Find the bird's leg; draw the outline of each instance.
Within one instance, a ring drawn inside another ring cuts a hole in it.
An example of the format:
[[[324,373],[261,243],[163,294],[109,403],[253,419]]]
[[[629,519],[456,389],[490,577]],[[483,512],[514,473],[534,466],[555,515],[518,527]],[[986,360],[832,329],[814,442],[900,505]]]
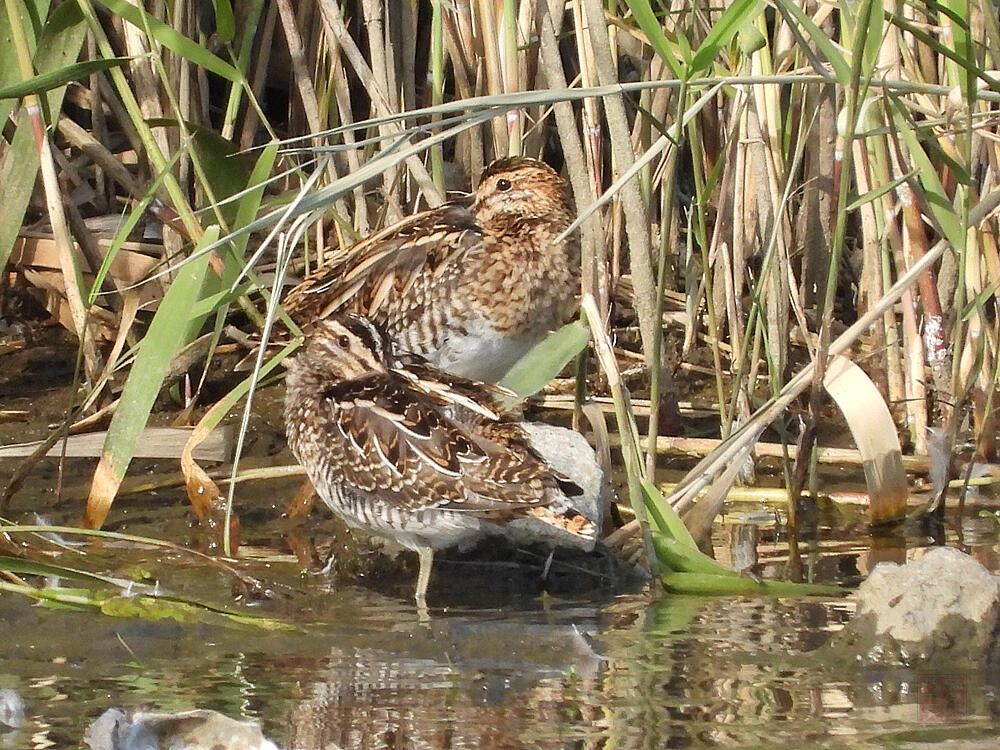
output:
[[[417,550],[419,563],[419,571],[417,581],[415,598],[418,611],[418,616],[421,621],[429,621],[429,616],[425,597],[429,582],[433,559],[434,552],[432,548],[428,547],[421,547]]]

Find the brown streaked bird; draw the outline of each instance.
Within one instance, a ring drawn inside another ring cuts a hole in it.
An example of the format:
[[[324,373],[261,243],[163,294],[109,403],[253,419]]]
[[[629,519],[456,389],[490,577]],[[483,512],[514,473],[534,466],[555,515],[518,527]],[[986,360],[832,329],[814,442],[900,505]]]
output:
[[[501,532],[505,522],[527,516],[568,532],[576,547],[592,548],[597,528],[573,508],[568,494],[579,494],[579,488],[548,465],[531,446],[518,418],[498,412],[496,396],[504,389],[444,374],[411,355],[397,357],[386,333],[366,317],[340,313],[315,324],[305,350],[296,357],[287,376],[285,418],[289,444],[327,506],[353,526],[386,537],[418,553],[420,566],[415,595],[422,618],[426,616],[425,596],[435,551],[473,541],[488,533]]]
[[[422,355],[436,367],[457,375],[485,382],[498,382],[518,359],[571,315],[579,287],[579,251],[576,238],[557,239],[573,220],[566,182],[546,163],[526,157],[508,157],[496,160],[485,169],[474,195],[407,217],[353,246],[291,290],[282,305],[296,323],[305,328],[339,310],[363,314],[385,328],[397,350]]]

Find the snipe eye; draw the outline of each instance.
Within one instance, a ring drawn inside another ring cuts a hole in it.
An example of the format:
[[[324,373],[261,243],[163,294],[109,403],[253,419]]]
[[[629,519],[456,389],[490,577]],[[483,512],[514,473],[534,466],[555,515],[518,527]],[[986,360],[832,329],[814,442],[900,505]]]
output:
[[[350,343],[350,338],[346,335],[340,335],[337,340],[338,346],[344,349],[347,349]]]
[[[509,180],[504,178],[497,181],[496,186],[498,190],[502,191],[506,191],[511,190],[512,184]]]

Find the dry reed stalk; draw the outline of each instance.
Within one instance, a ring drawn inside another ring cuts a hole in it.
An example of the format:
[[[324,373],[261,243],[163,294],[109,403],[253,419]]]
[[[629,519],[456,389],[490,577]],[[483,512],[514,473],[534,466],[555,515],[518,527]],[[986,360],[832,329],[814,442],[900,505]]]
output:
[[[354,123],[346,72],[337,38],[331,35],[326,35],[328,51],[329,76],[333,85],[335,109],[338,125],[349,126]],[[371,230],[366,199],[363,186],[357,186],[353,192],[353,227],[359,236],[366,236]],[[357,148],[348,148],[344,157],[348,172],[354,172],[361,167],[361,157]],[[352,147],[356,142],[355,131],[349,127],[342,132],[345,144]],[[322,264],[325,259],[321,256],[317,260]],[[331,164],[331,170],[335,169]]]
[[[349,33],[340,12],[339,5],[331,0],[319,0],[323,20],[329,34],[336,38],[344,56],[362,82],[370,99],[374,116],[387,116],[395,113],[391,107],[384,91],[375,81],[375,74],[364,58],[357,44]],[[444,201],[419,157],[413,156],[406,160],[407,167],[422,193],[425,200],[433,207]],[[379,126],[380,132],[386,136],[398,135],[403,128],[398,122],[389,122]],[[393,190],[384,195],[387,200],[395,204],[395,212],[400,213],[399,205]]]
[[[899,323],[902,329],[900,363],[903,382],[902,400],[906,408],[906,424],[910,438],[919,452],[926,452],[926,441],[925,437],[927,421],[923,372],[923,353],[918,331],[915,303],[912,293],[908,290],[901,298],[902,321]],[[894,220],[887,225],[889,241],[892,248],[896,268],[905,268],[903,249],[905,241],[900,228]]]
[[[445,12],[443,16],[446,52],[451,62],[457,98],[470,98],[476,95],[477,66],[471,61],[479,59],[473,54],[474,46],[470,38],[471,16],[471,10],[469,4],[459,4],[453,11]],[[461,133],[456,140],[455,151],[455,162],[463,167],[465,172],[471,179],[472,184],[476,184],[485,166],[484,148],[482,129],[477,127]]]
[[[909,415],[907,424],[915,449],[919,453],[927,453],[927,429],[930,423],[927,405],[928,393],[924,369],[926,358],[923,341],[920,335],[917,317],[917,309],[918,297],[911,292],[903,297],[904,365],[906,376],[906,398],[909,409]],[[902,240],[896,259],[898,268],[909,268],[923,255],[915,254],[910,250],[912,234],[903,231]],[[905,213],[907,204],[913,205],[913,195],[908,185],[902,185],[898,193],[902,210]]]
[[[485,91],[495,93],[503,90],[503,80],[502,65],[500,60],[501,44],[495,0],[479,0],[473,4],[475,23],[480,35],[485,87]],[[506,123],[497,118],[491,122],[493,155],[497,157],[508,154],[510,148]]]
[[[526,55],[518,55],[518,45],[525,37],[521,34],[513,0],[502,0],[498,31],[498,36],[500,53],[499,58],[503,93],[512,94],[524,90],[527,82],[524,62]],[[523,142],[525,135],[524,111],[520,109],[511,109],[506,114],[508,155],[519,155],[524,153],[527,144]],[[530,3],[519,4],[520,9],[525,10],[530,7]]]
[[[419,40],[418,17],[418,4],[407,0],[400,0],[389,4],[390,14],[398,16],[393,35],[394,44],[399,47],[400,92],[402,108],[406,110],[414,109],[420,106],[418,99],[416,84],[420,75],[416,67],[417,45]]]
[[[972,392],[974,425],[977,438],[977,456],[992,460],[996,454],[997,431],[996,427],[997,381],[995,373],[998,361],[998,321],[994,319],[991,324],[982,310],[977,308],[970,316],[964,335],[961,361],[956,363],[955,381],[961,389]],[[1000,261],[995,234],[990,227],[984,227],[982,231],[973,231],[970,227],[969,240],[970,257],[965,275],[967,298],[974,299],[988,290],[1000,289]],[[979,250],[980,263],[975,262],[975,250]]]
[[[724,441],[719,439],[705,438],[661,437],[657,439],[657,451],[665,455],[680,457],[702,458],[710,454],[721,446]],[[817,463],[834,466],[850,466],[860,468],[866,459],[856,448],[816,447],[815,456]],[[793,459],[797,457],[798,449],[794,446],[773,442],[759,441],[754,444],[753,451],[756,458],[765,458],[783,461],[787,458]],[[925,455],[902,455],[903,466],[907,471],[920,474],[929,473],[931,466],[931,459]],[[613,448],[621,444],[616,438],[612,438],[610,444]]]
[[[99,84],[100,74],[95,72],[88,77],[87,93],[88,105],[91,117],[90,127],[93,139],[98,143],[107,143],[109,139],[103,99],[100,92]],[[101,197],[100,207],[107,211],[111,203],[114,193],[113,184],[108,183],[104,169],[96,168],[94,174],[95,190]],[[92,37],[87,37],[86,44],[86,55],[88,59],[96,59],[96,46]],[[115,164],[121,166],[117,160],[112,159]],[[60,122],[65,118],[59,117]]]
[[[731,281],[727,286],[726,292],[733,306],[730,317],[730,333],[734,351],[742,352],[745,345],[743,334],[746,323],[743,305],[737,303],[743,299],[746,278],[743,270],[746,266],[748,254],[747,241],[749,237],[747,228],[754,226],[756,220],[755,203],[746,201],[747,193],[745,187],[748,183],[748,155],[749,143],[746,137],[748,114],[749,93],[744,86],[740,90],[731,110],[735,113],[736,131],[734,135],[735,151],[732,186],[733,193],[732,210],[733,223],[732,230],[732,267],[734,271]],[[732,415],[723,422],[727,424],[732,423]]]
[[[768,247],[773,241],[773,251],[766,254],[773,261],[761,268],[764,323],[766,327],[771,372],[780,378],[786,369],[788,352],[783,343],[789,339],[789,298],[798,285],[787,283],[788,276],[792,271],[787,262],[788,252],[787,244],[790,232],[787,215],[776,200],[783,192],[778,185],[778,174],[784,174],[785,166],[774,141],[779,135],[771,131],[779,114],[773,110],[781,106],[769,86],[754,87],[754,107],[748,120],[752,139],[758,139],[761,158],[754,162],[755,168],[760,170],[751,178],[758,189],[757,201],[761,223],[760,230]]]
[[[858,208],[861,236],[862,267],[858,284],[858,304],[861,309],[866,308],[881,295],[882,285],[882,270],[881,266],[883,237],[880,231],[877,209],[880,201],[872,201],[864,204]],[[858,192],[864,194],[872,191],[876,178],[871,174],[873,158],[869,155],[871,146],[858,139],[853,145],[854,150],[855,176]],[[885,326],[891,324],[892,316],[890,315],[882,321],[874,326],[872,331],[873,347],[876,357],[884,362],[886,355],[885,349],[886,333]],[[879,380],[885,396],[889,398],[888,365],[873,368],[883,376]]]
[[[277,25],[278,13],[277,5],[272,3],[267,6],[267,11],[260,34],[259,54],[254,56],[254,66],[251,77],[251,95],[258,100],[262,95],[270,66],[274,34]],[[256,132],[259,120],[264,120],[256,107],[249,107],[244,118],[239,140],[241,150],[247,150],[254,145]]]
[[[589,167],[594,194],[599,196],[604,190],[603,173],[603,143],[601,123],[602,100],[596,98],[586,98],[582,105],[582,123],[587,161]],[[598,77],[594,60],[593,48],[590,43],[589,24],[581,4],[581,0],[573,0],[570,4],[573,13],[574,35],[578,41],[576,47],[581,86],[589,88],[598,84]],[[616,280],[620,274],[620,243],[616,242],[612,244],[613,264],[612,281]],[[557,9],[553,2],[549,0],[550,13],[555,14]]]
[[[378,98],[385,114],[399,112],[398,94],[395,86],[390,86],[390,80],[395,80],[394,71],[392,76],[389,71],[391,48],[387,43],[388,39],[383,13],[385,4],[380,0],[362,0],[361,5],[368,45],[368,57],[372,78],[370,82],[365,82],[365,87],[373,101]],[[402,217],[402,209],[397,197],[398,193],[396,187],[400,173],[397,168],[391,168],[382,173],[383,195],[385,199],[386,223],[390,225]],[[391,132],[392,126],[387,126],[381,132]]]
[[[292,76],[305,116],[307,125],[312,132],[318,132],[323,129],[316,92],[307,62],[305,50],[296,20],[295,13],[290,0],[275,0],[282,29],[289,52],[292,69]]]
[[[633,300],[639,320],[644,352],[650,353],[659,347],[655,342],[661,335],[656,314],[656,284],[650,239],[648,211],[637,182],[633,180],[624,185],[619,195],[625,219],[625,229],[629,244],[630,266],[635,292]],[[599,82],[603,85],[611,85],[618,81],[616,67],[611,55],[611,48],[601,0],[583,0],[583,9],[590,25],[588,34]],[[613,154],[613,173],[616,178],[635,164],[635,155],[630,147],[630,138],[623,98],[620,94],[604,97],[605,116]],[[660,361],[646,363],[651,370],[661,368]]]
[[[189,63],[182,55],[168,55],[160,64],[161,84],[166,91],[171,92],[174,97],[171,108],[180,126],[180,134],[178,146],[186,146],[191,142],[184,134],[188,123],[200,124],[200,119],[193,112],[190,100],[192,96]],[[176,171],[180,185],[196,184],[193,199],[194,205],[202,205],[212,202],[211,196],[202,195],[199,189],[202,186],[194,181],[190,150],[184,147],[177,162]],[[194,29],[190,15],[190,7],[182,4],[173,27],[188,37]]]
[[[805,136],[806,141],[803,153],[803,172],[801,178],[803,204],[798,216],[795,237],[803,248],[802,266],[800,284],[802,303],[809,307],[815,306],[821,298],[820,292],[829,269],[829,261],[835,225],[836,195],[834,182],[829,172],[829,165],[833,162],[836,139],[836,95],[833,85],[802,87],[800,101],[804,109],[802,120],[804,124],[810,111],[816,111],[816,116],[811,121]],[[867,205],[870,220],[874,218],[873,209]]]
[[[134,89],[139,108],[144,119],[148,121],[164,117],[159,87],[154,65],[148,54],[153,50],[145,33],[142,29],[129,23],[121,23],[117,30],[127,54],[133,58],[129,64],[131,85]],[[171,143],[168,129],[158,128],[152,134],[161,154],[172,153],[172,147],[176,145]],[[142,5],[135,0],[127,0],[138,7]]]
[[[578,209],[595,201],[597,196],[596,187],[591,180],[572,104],[563,101],[554,105],[554,114],[562,148],[566,169]],[[596,213],[581,226],[581,293],[592,293],[602,315],[607,315],[609,300],[606,255],[603,251],[601,217]],[[563,70],[557,39],[562,27],[562,11],[564,4],[558,0],[539,0],[540,12],[538,22],[540,45],[540,66],[548,86],[554,88],[565,88],[567,84]]]
[[[881,206],[881,211],[875,213],[875,234],[870,238],[871,256],[865,255],[866,268],[870,263],[872,269],[863,271],[863,276],[873,276],[871,286],[862,288],[862,303],[866,308],[875,302],[891,283],[889,268],[893,257],[902,257],[902,240],[897,221],[897,201],[893,192],[886,192],[872,207]],[[891,404],[904,404],[906,388],[899,327],[894,314],[888,311],[879,327],[884,332],[887,390],[887,398]],[[885,136],[869,135],[866,139],[867,151],[861,149],[862,143],[857,143],[860,158],[857,162],[856,177],[861,191],[871,179],[870,187],[889,184],[891,180],[889,151]],[[903,298],[905,306],[909,296]]]

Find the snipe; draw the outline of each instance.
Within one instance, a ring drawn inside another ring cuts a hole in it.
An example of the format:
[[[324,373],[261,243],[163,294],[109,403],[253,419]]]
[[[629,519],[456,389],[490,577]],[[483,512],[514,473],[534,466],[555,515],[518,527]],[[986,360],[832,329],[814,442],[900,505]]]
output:
[[[521,156],[496,159],[484,172],[474,195],[406,218],[356,244],[291,290],[282,305],[296,322],[305,328],[339,310],[363,314],[385,329],[398,351],[417,353],[447,372],[486,382],[498,382],[513,364],[571,314],[579,287],[579,250],[575,238],[557,239],[572,221],[568,187],[562,178],[546,163]]]
[[[287,378],[285,418],[289,443],[325,504],[352,525],[386,537],[418,553],[420,566],[415,595],[422,617],[426,614],[425,596],[435,551],[469,542],[518,517],[529,516],[563,529],[591,546],[597,530],[592,523],[574,510],[568,496],[580,489],[552,469],[531,447],[517,417],[497,412],[496,387],[448,375],[410,355],[397,357],[386,333],[364,316],[340,315],[317,322],[304,351],[295,358]]]

